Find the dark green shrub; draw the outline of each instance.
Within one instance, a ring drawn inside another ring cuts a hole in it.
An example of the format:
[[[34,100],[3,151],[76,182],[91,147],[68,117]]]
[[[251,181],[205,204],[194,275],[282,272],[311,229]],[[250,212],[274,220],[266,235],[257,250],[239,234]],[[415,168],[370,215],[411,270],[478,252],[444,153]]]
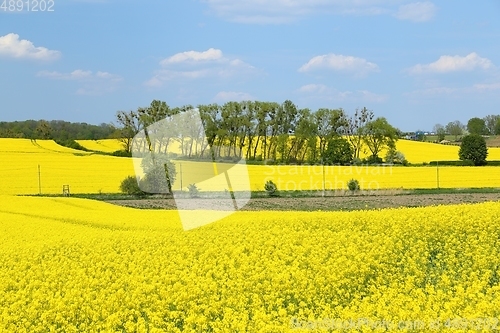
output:
[[[325,151],[323,152],[322,157],[323,164],[329,165],[334,164],[346,164],[352,162],[354,152],[349,142],[345,139],[341,137],[334,137],[328,141],[327,147]]]
[[[123,193],[131,195],[144,195],[144,192],[140,189],[139,185],[135,176],[129,176],[123,180],[120,185],[120,189]]]
[[[189,196],[192,198],[197,198],[199,195],[199,191],[200,189],[193,183],[194,184],[189,184],[188,187]]]
[[[355,158],[352,160],[352,164],[355,165],[362,165],[363,161],[363,160],[359,158]]]
[[[377,156],[372,156],[374,155],[370,156],[365,159],[364,158],[364,163],[369,164],[379,164],[383,163],[383,159]]]
[[[469,160],[465,160],[461,161],[462,160],[459,160],[455,161],[431,161],[429,164],[429,165],[434,166],[438,165],[441,166],[473,166],[475,165],[473,161]]]
[[[119,151],[114,151],[112,154],[112,156],[121,157],[132,157],[132,153],[126,150],[117,150]]]
[[[355,179],[352,179],[348,181],[347,186],[350,191],[353,192],[359,191],[360,189],[359,181]]]
[[[475,166],[485,165],[488,152],[485,139],[481,135],[477,134],[471,134],[464,137],[460,146],[459,153],[459,160],[469,160],[473,161]]]
[[[264,187],[265,191],[270,195],[268,196],[273,196],[277,195],[277,190],[278,190],[276,185],[272,180],[268,180],[265,184]]]
[[[77,150],[85,151],[87,152],[92,150],[90,150],[82,146],[74,140],[68,139],[69,140],[64,140],[56,139],[55,142],[60,145],[63,146]]]

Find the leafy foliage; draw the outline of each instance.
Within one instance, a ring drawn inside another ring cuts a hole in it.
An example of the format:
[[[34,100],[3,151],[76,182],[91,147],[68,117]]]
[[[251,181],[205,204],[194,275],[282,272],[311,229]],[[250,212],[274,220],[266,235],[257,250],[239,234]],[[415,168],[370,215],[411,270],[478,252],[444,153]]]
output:
[[[349,142],[345,139],[341,137],[334,137],[328,141],[328,144],[326,149],[322,155],[323,163],[326,164],[347,164],[352,162],[354,152],[352,147]]]
[[[169,160],[165,159],[161,159],[161,155],[156,159],[146,158],[142,160],[142,165],[145,175],[140,182],[140,187],[144,192],[151,193],[172,193],[172,189],[176,176],[176,171],[175,164]]]
[[[277,194],[277,190],[278,190],[276,185],[272,180],[268,180],[265,184],[264,187],[265,191],[271,196],[273,196]]]
[[[470,134],[476,134],[480,135],[487,134],[487,130],[485,120],[477,117],[470,118],[467,124],[467,130],[468,130]]]
[[[387,152],[385,158],[385,159],[387,163],[400,164],[407,165],[408,161],[406,160],[405,156],[401,151],[397,151],[395,148],[391,147]]]
[[[442,127],[437,129],[436,133],[438,137],[438,141],[440,142],[444,140],[445,140],[446,134],[446,130]]]
[[[459,156],[460,160],[469,160],[473,161],[476,166],[481,165],[485,165],[488,152],[485,140],[481,135],[475,134],[471,134],[464,137],[461,144],[459,151]]]
[[[28,120],[26,121],[0,122],[0,137],[9,138],[49,139],[65,141],[70,140],[96,140],[100,139],[111,138],[116,129],[113,125],[103,123],[99,125],[93,125],[85,123],[74,123],[58,120],[46,121],[48,120]]]
[[[366,125],[372,121],[374,117],[373,111],[369,110],[365,107],[364,108],[355,110],[354,114],[350,116],[345,113],[342,114],[342,122],[341,133],[347,137],[347,139],[353,148],[353,156],[355,159],[359,159],[362,148],[365,138],[366,134],[364,130],[366,127]]]
[[[500,115],[488,115],[483,118],[485,123],[487,134],[493,135],[500,134],[500,131],[496,132],[496,126],[498,122],[499,126],[499,131],[500,129]]]
[[[136,178],[135,176],[129,176],[123,180],[120,185],[120,189],[123,193],[131,195],[143,195],[144,193],[140,188]]]
[[[189,184],[188,187],[189,196],[192,198],[195,198],[199,196],[199,193],[200,189],[193,183],[194,184]]]
[[[350,191],[353,192],[359,191],[360,189],[359,181],[355,179],[352,179],[347,182],[347,186]]]
[[[378,154],[382,149],[387,148],[395,147],[395,143],[398,139],[398,130],[388,123],[387,119],[383,117],[380,117],[376,119],[367,123],[364,128],[363,131],[364,134],[363,139],[372,154],[373,157],[378,157]]]
[[[73,140],[62,140],[56,139],[55,142],[60,145],[63,146],[74,149],[79,150],[86,151],[90,151],[90,150],[80,145],[80,144]]]
[[[446,126],[446,130],[449,134],[454,136],[456,141],[459,138],[457,137],[463,134],[464,126],[460,121],[456,120],[457,121],[449,122]]]

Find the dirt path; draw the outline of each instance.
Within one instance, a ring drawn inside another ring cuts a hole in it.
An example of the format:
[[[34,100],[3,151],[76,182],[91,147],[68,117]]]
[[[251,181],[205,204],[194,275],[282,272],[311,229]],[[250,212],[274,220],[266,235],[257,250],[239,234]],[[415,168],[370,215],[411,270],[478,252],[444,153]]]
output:
[[[242,210],[248,211],[271,210],[280,210],[313,211],[317,210],[332,211],[388,208],[403,207],[412,207],[455,204],[466,203],[475,203],[500,200],[500,194],[494,193],[463,193],[458,194],[417,194],[382,196],[359,196],[327,197],[289,198],[258,198],[252,199]],[[175,201],[172,199],[144,199],[142,200],[119,200],[107,201],[110,203],[130,207],[144,209],[176,209]],[[202,199],[204,209],[211,209],[219,199]]]

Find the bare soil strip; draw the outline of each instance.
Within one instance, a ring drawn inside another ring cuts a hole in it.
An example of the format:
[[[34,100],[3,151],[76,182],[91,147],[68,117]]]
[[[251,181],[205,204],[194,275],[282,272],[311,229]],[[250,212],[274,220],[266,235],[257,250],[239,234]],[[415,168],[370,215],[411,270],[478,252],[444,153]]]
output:
[[[476,203],[500,200],[500,194],[496,193],[459,193],[455,194],[417,194],[378,196],[348,196],[292,198],[271,197],[267,198],[253,198],[240,210],[249,211],[338,211],[367,210],[387,208],[410,207],[415,207],[469,203]],[[129,200],[111,200],[107,202],[118,205],[142,209],[168,209],[172,210],[177,208],[174,199],[151,199]],[[218,199],[204,199],[200,201],[205,204],[199,209],[211,209]]]

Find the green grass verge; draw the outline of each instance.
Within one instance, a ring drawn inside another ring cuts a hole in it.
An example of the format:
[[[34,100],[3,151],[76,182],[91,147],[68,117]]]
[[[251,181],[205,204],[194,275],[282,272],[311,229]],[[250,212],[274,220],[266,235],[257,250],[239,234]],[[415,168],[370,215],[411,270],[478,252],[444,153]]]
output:
[[[429,189],[406,189],[382,190],[366,192],[361,191],[354,194],[348,191],[325,191],[325,197],[331,197],[370,196],[387,196],[410,195],[428,195],[451,194],[493,193],[500,193],[500,188],[495,188],[451,188]],[[162,198],[172,198],[172,196],[164,195],[151,195],[137,196],[118,193],[89,193],[87,194],[71,194],[71,197],[104,201],[121,200],[136,200]],[[312,190],[310,191],[279,191],[272,197],[291,198],[300,198],[321,197],[324,191],[318,191]],[[270,197],[268,193],[264,191],[251,191],[251,198],[263,198]],[[210,192],[210,196],[200,191],[200,198],[204,198],[223,197],[223,192],[218,193]],[[27,196],[61,197],[65,197],[61,194],[45,194],[37,195],[24,195]],[[189,197],[187,192],[185,192],[186,198]]]

